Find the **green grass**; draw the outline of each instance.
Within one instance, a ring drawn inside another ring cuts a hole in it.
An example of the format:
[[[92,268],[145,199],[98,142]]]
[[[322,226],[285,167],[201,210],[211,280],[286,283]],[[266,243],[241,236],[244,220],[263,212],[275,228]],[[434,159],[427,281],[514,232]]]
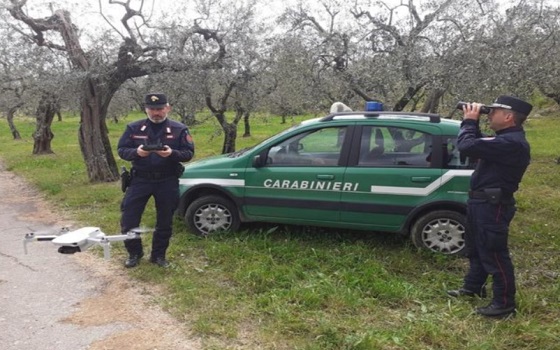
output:
[[[504,321],[487,320],[472,313],[473,308],[486,303],[481,300],[456,300],[445,297],[445,289],[460,286],[468,264],[464,259],[418,251],[408,242],[389,234],[261,225],[248,225],[244,231],[225,234],[205,239],[190,234],[179,219],[175,222],[175,232],[168,254],[175,267],[166,271],[144,263],[129,273],[133,278],[163,287],[167,292],[160,300],[162,305],[203,339],[204,349],[353,349],[557,349],[560,341],[560,285],[559,281],[560,221],[560,165],[555,164],[559,155],[557,141],[560,130],[560,115],[556,114],[531,119],[525,128],[532,147],[533,160],[518,193],[518,211],[511,228],[511,248],[518,280],[519,313],[515,319]],[[25,139],[13,141],[7,127],[0,128],[0,155],[8,169],[27,178],[45,193],[56,209],[85,225],[99,226],[107,233],[117,233],[121,195],[119,183],[92,184],[88,182],[77,142],[78,119],[68,118],[53,124],[55,155],[32,156],[32,140],[30,136],[34,126],[31,120],[18,119],[15,124]],[[218,154],[222,145],[222,137],[213,119],[207,118],[206,122],[191,128],[197,149],[197,158]],[[252,121],[252,138],[238,138],[237,149],[251,145],[289,126],[280,124],[280,117],[262,116]],[[125,122],[118,124],[108,123],[113,148],[125,126]],[[112,263],[121,264],[125,255],[121,246],[115,243]],[[143,219],[143,225],[153,226],[154,211],[151,203]]]

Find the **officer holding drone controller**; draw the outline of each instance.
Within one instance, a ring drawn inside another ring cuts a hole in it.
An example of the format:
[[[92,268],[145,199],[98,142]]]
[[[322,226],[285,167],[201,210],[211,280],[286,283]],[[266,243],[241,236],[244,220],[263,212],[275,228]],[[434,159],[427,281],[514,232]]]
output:
[[[179,201],[179,179],[184,169],[181,163],[191,160],[194,154],[194,144],[191,136],[186,126],[181,123],[167,119],[171,110],[166,95],[161,93],[150,93],[145,96],[144,102],[147,119],[136,121],[129,124],[120,139],[118,145],[118,154],[123,160],[132,161],[132,166],[128,186],[122,186],[126,191],[121,206],[121,232],[125,233],[134,228],[140,226],[141,218],[149,198],[154,196],[156,211],[156,225],[153,238],[150,262],[162,267],[168,267],[169,263],[166,258],[166,253],[172,233],[172,220]],[[125,245],[130,257],[125,262],[125,266],[129,268],[137,266],[144,254],[141,239],[125,240]]]
[[[476,309],[476,313],[487,317],[504,318],[514,314],[516,306],[515,297],[516,289],[514,271],[508,247],[509,225],[514,216],[516,209],[514,195],[530,161],[530,146],[526,139],[522,125],[532,110],[532,105],[513,96],[499,96],[492,105],[487,106],[477,103],[460,103],[457,108],[463,109],[464,117],[458,137],[457,145],[462,154],[479,160],[471,179],[467,212],[468,228],[465,237],[466,245],[465,250],[470,263],[469,270],[460,289],[446,291],[450,296],[459,297],[487,296],[485,287],[488,276],[492,276],[493,284],[493,296],[490,304]],[[497,134],[493,137],[483,137],[479,127],[480,113],[487,113],[490,128]]]

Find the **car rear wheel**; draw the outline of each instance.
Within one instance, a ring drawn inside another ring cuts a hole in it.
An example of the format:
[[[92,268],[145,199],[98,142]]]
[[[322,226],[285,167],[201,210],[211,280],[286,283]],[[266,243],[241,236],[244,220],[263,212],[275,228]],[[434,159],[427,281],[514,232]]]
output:
[[[462,214],[454,211],[438,210],[427,214],[419,218],[412,227],[411,232],[411,239],[416,247],[428,249],[435,252],[451,255],[459,253],[465,247],[465,237],[466,217]]]
[[[199,198],[193,201],[186,210],[184,219],[190,230],[196,234],[204,236],[221,231],[234,231],[238,229],[240,225],[240,221],[238,213],[234,204],[229,200],[220,196],[213,195]]]

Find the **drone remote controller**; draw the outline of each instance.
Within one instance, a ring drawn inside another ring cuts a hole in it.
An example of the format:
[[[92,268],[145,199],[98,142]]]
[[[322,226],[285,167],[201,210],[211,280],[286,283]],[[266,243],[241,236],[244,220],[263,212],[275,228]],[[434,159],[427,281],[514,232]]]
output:
[[[160,151],[165,149],[165,146],[161,144],[152,144],[148,145],[143,145],[142,148],[145,151]]]

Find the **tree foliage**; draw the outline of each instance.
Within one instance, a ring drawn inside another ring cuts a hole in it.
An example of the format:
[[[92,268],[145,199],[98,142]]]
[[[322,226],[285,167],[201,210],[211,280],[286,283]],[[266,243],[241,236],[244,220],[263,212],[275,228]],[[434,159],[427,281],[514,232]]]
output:
[[[559,53],[559,5],[547,0],[518,0],[505,3],[497,0],[363,0],[343,1],[337,0],[299,1],[294,5],[261,0],[200,0],[176,3],[173,13],[164,18],[154,3],[143,0],[99,0],[95,12],[102,21],[90,32],[72,20],[79,6],[56,5],[38,0],[3,0],[2,31],[10,44],[2,49],[2,60],[0,109],[12,118],[20,107],[35,113],[44,91],[58,91],[60,96],[76,95],[54,89],[63,85],[79,92],[79,97],[60,100],[65,109],[79,109],[82,121],[79,138],[91,181],[109,181],[117,178],[117,170],[106,133],[105,121],[108,117],[117,120],[132,108],[141,108],[141,98],[149,89],[168,93],[179,118],[190,126],[196,123],[196,113],[208,109],[216,119],[224,136],[223,152],[235,151],[238,124],[244,120],[244,135],[250,135],[250,116],[257,111],[267,111],[284,117],[302,113],[325,113],[332,102],[341,101],[357,110],[368,100],[380,100],[388,109],[451,113],[457,100],[488,102],[497,95],[507,93],[527,97],[536,90],[560,104],[559,63],[554,59]],[[283,5],[282,10],[269,11],[275,5]]]

